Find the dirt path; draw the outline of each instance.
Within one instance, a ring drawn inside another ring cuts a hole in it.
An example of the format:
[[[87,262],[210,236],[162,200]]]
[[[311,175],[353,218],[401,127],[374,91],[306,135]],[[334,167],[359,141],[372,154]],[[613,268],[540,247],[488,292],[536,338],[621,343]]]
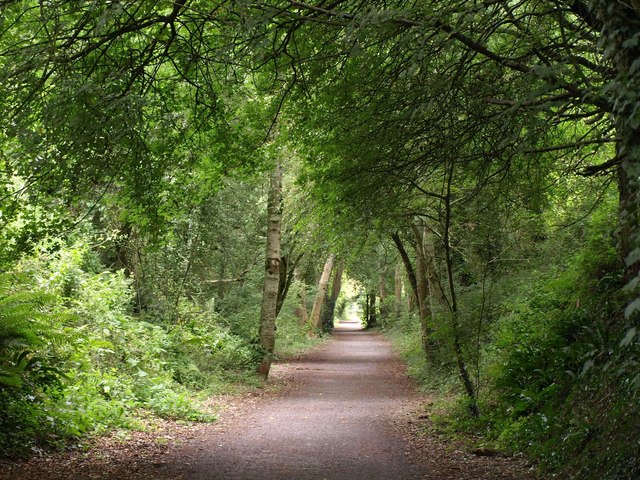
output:
[[[174,426],[160,432],[133,434],[127,442],[98,444],[88,454],[72,453],[51,456],[19,465],[0,465],[0,478],[20,480],[29,478],[64,479],[247,479],[348,480],[371,479],[432,479],[444,480],[483,479],[518,480],[529,477],[521,465],[511,459],[478,457],[422,433],[420,409],[421,398],[408,380],[401,365],[382,336],[347,328],[338,330],[332,340],[301,359],[274,367],[273,375],[279,382],[289,384],[282,392],[243,399],[215,424],[192,427]]]
[[[390,360],[391,354],[388,344],[378,335],[342,330],[335,333],[333,341],[314,354],[289,365],[293,370],[295,386],[284,394],[262,402],[241,416],[237,416],[207,437],[192,440],[173,453],[174,461],[168,461],[177,467],[175,473],[181,473],[190,479],[388,479],[412,479],[420,477],[406,457],[402,439],[392,427],[392,416],[400,411],[409,393],[409,387],[398,364]],[[194,448],[207,454],[194,456],[188,468],[178,467],[178,460],[193,455]]]

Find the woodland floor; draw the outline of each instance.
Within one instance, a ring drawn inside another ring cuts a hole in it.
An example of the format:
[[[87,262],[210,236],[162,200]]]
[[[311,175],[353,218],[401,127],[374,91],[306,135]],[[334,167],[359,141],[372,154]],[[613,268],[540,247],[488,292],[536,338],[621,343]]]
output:
[[[340,479],[517,480],[534,478],[520,460],[505,457],[476,455],[459,444],[444,440],[430,430],[430,423],[423,406],[429,399],[418,392],[406,376],[402,365],[381,335],[357,330],[344,324],[327,343],[300,358],[274,366],[270,383],[276,387],[256,393],[213,399],[218,404],[224,404],[219,421],[213,424],[186,425],[173,422],[157,422],[145,432],[126,432],[96,439],[89,450],[53,454],[23,462],[0,462],[0,479],[14,480],[35,479],[257,479]]]

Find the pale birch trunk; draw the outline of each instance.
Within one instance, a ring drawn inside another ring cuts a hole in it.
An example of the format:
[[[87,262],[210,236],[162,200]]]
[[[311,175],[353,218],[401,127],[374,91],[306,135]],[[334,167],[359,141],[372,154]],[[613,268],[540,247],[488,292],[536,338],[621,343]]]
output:
[[[273,358],[275,342],[275,324],[280,276],[280,252],[282,209],[282,167],[278,162],[271,176],[268,204],[268,222],[264,284],[259,333],[260,345],[263,353],[263,357],[258,370],[260,375],[267,379]]]
[[[333,267],[335,255],[334,254],[330,254],[325,263],[321,277],[318,284],[318,288],[315,297],[310,319],[310,325],[309,336],[316,336],[321,327],[321,315],[328,284]]]

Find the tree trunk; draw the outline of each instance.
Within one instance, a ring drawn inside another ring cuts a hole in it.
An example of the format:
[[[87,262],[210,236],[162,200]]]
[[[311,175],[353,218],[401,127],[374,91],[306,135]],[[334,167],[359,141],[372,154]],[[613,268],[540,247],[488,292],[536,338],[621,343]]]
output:
[[[367,316],[366,323],[367,323],[366,327],[371,328],[377,324],[376,307],[376,297],[375,293],[371,292],[367,294]]]
[[[407,308],[408,312],[412,314],[415,310],[416,301],[415,298],[416,298],[414,294],[407,296]]]
[[[289,288],[288,267],[288,260],[285,255],[281,255],[281,259],[279,265],[279,280],[277,296],[276,307],[276,311],[275,315],[277,319],[277,317],[284,303],[285,298]]]
[[[280,277],[280,265],[281,261],[280,253],[282,211],[282,168],[278,162],[272,174],[268,202],[268,222],[264,284],[259,333],[260,344],[263,356],[257,372],[266,379],[268,376],[273,357],[275,342],[275,325]]]
[[[397,248],[403,262],[407,275],[407,277],[412,288],[412,290],[415,300],[419,297],[417,285],[416,274],[414,270],[408,255],[400,238],[398,234],[394,233],[392,236],[393,241]],[[411,311],[411,304],[410,306],[409,306]]]
[[[403,288],[402,281],[402,274],[401,265],[396,265],[394,275],[394,287],[395,309],[394,314],[397,320],[400,316],[401,312],[402,292]]]
[[[365,328],[368,328],[369,319],[370,315],[369,310],[370,309],[369,294],[367,293],[365,294],[364,311],[364,315],[363,319],[362,319],[365,325]]]
[[[637,275],[639,268],[638,262],[631,259],[630,255],[637,246],[634,241],[634,234],[637,233],[638,225],[638,208],[637,187],[631,179],[629,173],[630,165],[623,160],[618,168],[618,182],[619,204],[618,220],[619,226],[617,230],[618,251],[622,262],[626,268],[626,275],[628,280]],[[623,148],[618,145],[616,152],[618,157],[624,159]],[[619,133],[620,128],[616,129]]]
[[[342,277],[344,270],[344,260],[340,260],[336,266],[336,269],[333,278],[330,295],[328,295],[325,301],[326,303],[323,309],[323,331],[328,332],[332,331],[336,305],[342,286]]]
[[[334,262],[334,254],[330,254],[324,265],[322,274],[319,281],[310,319],[310,325],[309,336],[316,336],[321,327],[321,314],[327,289],[327,288]]]
[[[295,271],[296,267],[303,255],[302,253],[301,253],[291,261],[287,261],[286,257],[282,255],[282,261],[280,267],[280,275],[278,293],[276,311],[276,317],[278,316],[287,296],[291,285],[295,277]]]
[[[380,268],[379,283],[378,292],[378,296],[380,300],[380,304],[379,308],[380,318],[383,322],[388,319],[389,309],[387,302],[386,304],[387,294],[387,287],[386,283],[387,279],[387,266],[383,264]]]
[[[337,266],[334,276],[332,284],[331,293],[331,299],[336,303],[341,292],[342,286],[342,279],[344,271],[345,266],[344,264],[344,260],[340,260]]]
[[[430,348],[429,343],[430,333],[429,319],[432,314],[428,301],[430,288],[427,280],[426,259],[424,242],[425,232],[425,228],[423,224],[412,226],[415,238],[416,252],[416,271],[415,271],[417,287],[417,299],[421,328],[421,343],[424,353],[430,356]]]
[[[418,296],[417,300],[419,316],[421,328],[421,344],[424,352],[428,355],[430,354],[429,340],[430,336],[429,318],[431,314],[427,301],[429,297],[429,291],[426,276],[426,272],[424,258],[422,253],[418,253],[416,259],[416,276],[418,283]]]
[[[446,272],[449,290],[449,295],[448,302],[453,332],[454,349],[460,377],[466,391],[469,401],[469,409],[471,414],[476,417],[479,416],[479,412],[476,392],[470,377],[463,354],[460,335],[460,328],[458,320],[458,314],[457,297],[455,289],[453,271],[453,263],[451,254],[450,231],[452,215],[451,208],[451,187],[453,179],[455,163],[451,162],[448,170],[447,191],[445,198],[445,221],[443,239],[444,252]],[[443,290],[442,295],[446,298]]]
[[[432,311],[442,313],[451,311],[450,305],[445,292],[440,276],[439,270],[437,265],[436,250],[434,238],[434,234],[427,229],[424,233],[423,242],[425,258],[425,265],[426,277],[428,284],[430,302]]]

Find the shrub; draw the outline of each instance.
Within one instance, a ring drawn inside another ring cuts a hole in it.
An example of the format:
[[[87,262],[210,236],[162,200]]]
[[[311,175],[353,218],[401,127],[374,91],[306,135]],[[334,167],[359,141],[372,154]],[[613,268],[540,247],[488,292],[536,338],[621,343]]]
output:
[[[200,349],[180,342],[181,336],[169,333],[163,328],[130,315],[132,293],[130,282],[122,273],[88,271],[86,257],[92,254],[85,244],[79,243],[68,248],[60,248],[56,251],[41,249],[38,254],[23,261],[14,275],[0,276],[0,428],[0,449],[3,455],[27,455],[38,449],[61,445],[71,439],[117,426],[126,425],[137,408],[147,409],[161,416],[197,420],[211,420],[211,416],[200,411],[191,392],[177,382],[174,367],[179,356],[197,356],[212,349],[205,345],[204,333],[198,338]]]

